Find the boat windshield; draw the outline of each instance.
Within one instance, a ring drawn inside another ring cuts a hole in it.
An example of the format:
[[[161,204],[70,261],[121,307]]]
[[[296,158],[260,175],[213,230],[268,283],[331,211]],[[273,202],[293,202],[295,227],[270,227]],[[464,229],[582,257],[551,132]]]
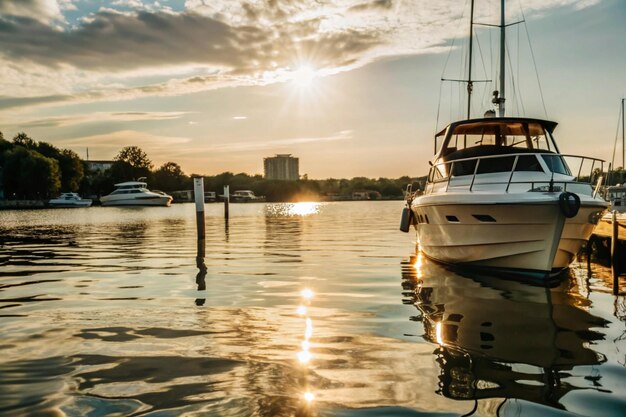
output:
[[[498,121],[494,120],[460,124],[453,129],[440,154],[447,160],[490,154],[510,153],[530,151],[541,152],[556,152],[555,147],[549,135],[539,122],[524,122]]]

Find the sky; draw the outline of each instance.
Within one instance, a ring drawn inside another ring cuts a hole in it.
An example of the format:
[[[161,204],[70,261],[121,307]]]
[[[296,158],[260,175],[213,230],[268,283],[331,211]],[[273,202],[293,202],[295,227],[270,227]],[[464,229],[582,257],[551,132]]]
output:
[[[186,174],[214,175],[225,171],[262,174],[264,157],[286,152],[300,158],[300,173],[312,178],[424,176],[433,155],[433,135],[453,119],[463,118],[466,105],[465,85],[440,79],[465,79],[468,65],[469,0],[0,0],[0,129],[8,140],[21,131],[35,139],[70,149],[92,160],[112,160],[124,146],[140,146],[157,167],[169,160],[178,163]],[[523,22],[507,27],[507,115],[547,118],[560,123],[555,133],[562,153],[582,154],[611,161],[618,123],[620,101],[626,94],[626,0],[506,0],[507,22]],[[473,78],[487,81],[475,84],[472,100],[472,117],[478,117],[492,107],[490,93],[497,88],[498,30],[478,24],[474,28]],[[499,0],[476,0],[475,23],[498,24]]]

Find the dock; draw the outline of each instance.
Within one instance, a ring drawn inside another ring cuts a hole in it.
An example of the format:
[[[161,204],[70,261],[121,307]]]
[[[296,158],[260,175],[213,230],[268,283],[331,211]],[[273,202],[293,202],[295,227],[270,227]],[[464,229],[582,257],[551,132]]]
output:
[[[613,239],[613,223],[611,213],[609,212],[602,217],[598,222],[593,232],[592,236],[602,239]],[[618,234],[618,240],[622,242],[626,241],[626,213],[617,213],[616,216],[618,227],[617,226]]]
[[[619,281],[620,275],[624,273],[626,269],[626,213],[610,212],[604,215],[596,225],[587,245],[588,257],[594,249],[599,256],[608,255],[610,261],[613,279],[613,291],[616,296],[619,292]]]

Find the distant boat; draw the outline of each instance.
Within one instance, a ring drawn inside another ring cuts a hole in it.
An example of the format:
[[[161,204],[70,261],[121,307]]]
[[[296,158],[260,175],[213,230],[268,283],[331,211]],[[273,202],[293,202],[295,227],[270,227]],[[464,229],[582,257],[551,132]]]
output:
[[[48,205],[51,207],[64,208],[70,208],[89,207],[93,204],[91,199],[82,199],[77,193],[71,192],[67,193],[63,193],[56,198],[48,201]]]
[[[204,192],[204,202],[206,203],[211,202],[215,202],[217,199],[216,193],[214,192]]]
[[[238,190],[230,195],[230,201],[237,203],[260,202],[265,202],[266,199],[265,196],[256,196],[253,191],[249,190]]]
[[[100,200],[103,206],[169,206],[173,199],[171,196],[160,191],[151,191],[147,189],[147,183],[139,181],[130,181],[121,183],[115,184],[116,189],[110,194],[101,198]]]
[[[619,185],[611,186],[607,187],[606,191],[607,195],[607,199],[610,203],[609,212],[614,210],[620,213],[626,212],[626,185],[618,184]]]

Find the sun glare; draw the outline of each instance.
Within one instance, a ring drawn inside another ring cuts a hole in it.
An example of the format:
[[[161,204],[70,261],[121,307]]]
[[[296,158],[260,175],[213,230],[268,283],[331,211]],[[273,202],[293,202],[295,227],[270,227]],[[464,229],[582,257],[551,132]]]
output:
[[[305,88],[310,87],[313,82],[317,77],[317,72],[312,67],[308,66],[301,66],[291,72],[291,79],[297,86],[301,88]]]

